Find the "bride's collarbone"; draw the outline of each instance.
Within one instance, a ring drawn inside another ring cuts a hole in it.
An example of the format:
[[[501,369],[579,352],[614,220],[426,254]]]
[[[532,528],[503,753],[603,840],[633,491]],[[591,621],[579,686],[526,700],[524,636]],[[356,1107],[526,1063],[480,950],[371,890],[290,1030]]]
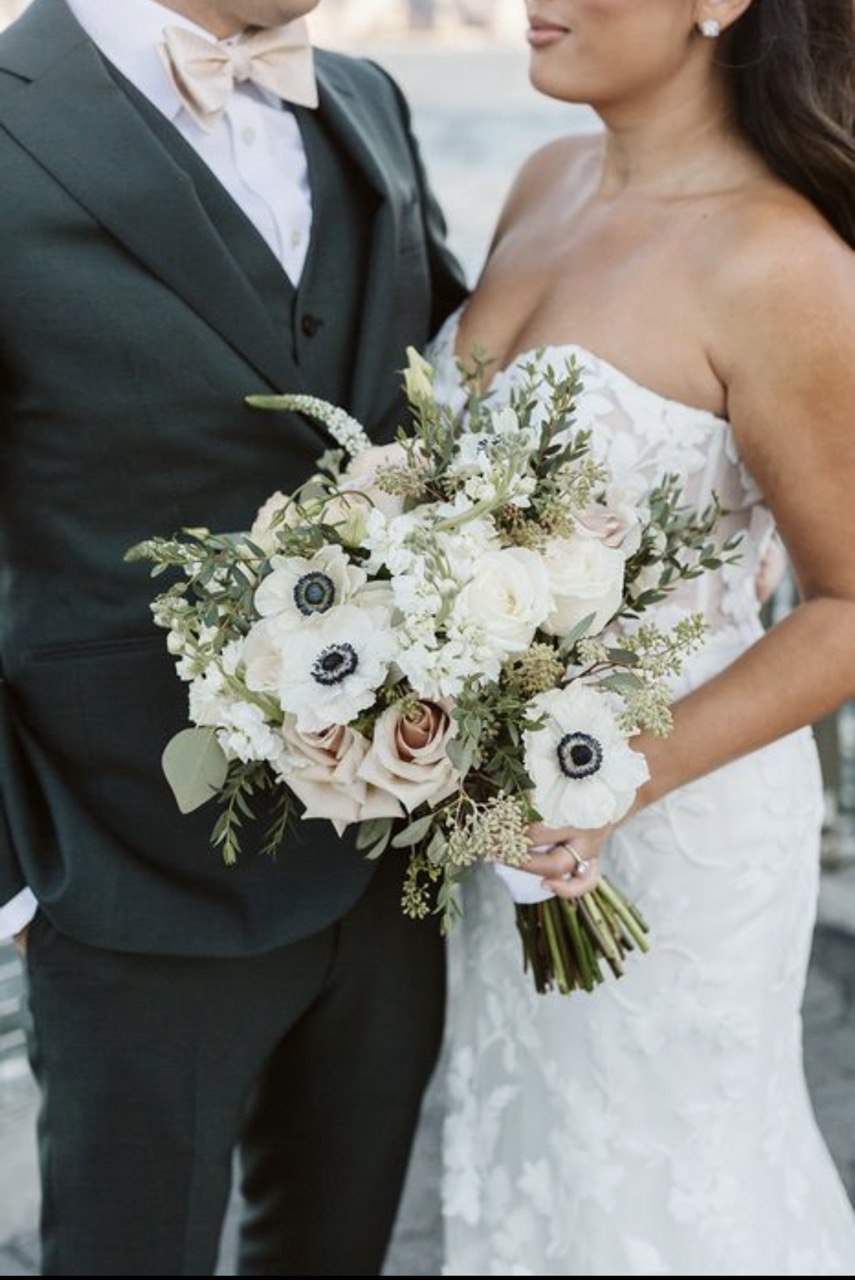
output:
[[[566,309],[552,306],[547,298],[523,308],[523,298],[510,293],[484,309],[472,302],[473,314],[464,313],[456,335],[456,358],[470,366],[476,352],[488,361],[487,381],[540,350],[561,351],[607,365],[637,386],[648,389],[661,398],[705,411],[716,417],[726,418],[726,393],[714,371],[701,336],[692,332],[693,307],[658,313],[652,310],[649,297],[627,298],[597,314],[596,307]]]

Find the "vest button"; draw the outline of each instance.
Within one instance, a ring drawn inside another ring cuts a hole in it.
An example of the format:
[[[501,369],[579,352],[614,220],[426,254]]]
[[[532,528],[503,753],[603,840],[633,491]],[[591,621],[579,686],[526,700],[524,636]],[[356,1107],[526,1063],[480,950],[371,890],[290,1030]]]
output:
[[[302,316],[301,323],[302,332],[306,338],[311,339],[315,338],[323,326],[323,321],[319,318],[311,314],[307,313]]]

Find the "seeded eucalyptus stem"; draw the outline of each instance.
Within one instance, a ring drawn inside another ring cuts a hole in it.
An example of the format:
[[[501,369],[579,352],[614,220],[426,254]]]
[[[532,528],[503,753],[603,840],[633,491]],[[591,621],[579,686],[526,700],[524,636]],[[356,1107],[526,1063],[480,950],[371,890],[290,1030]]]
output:
[[[526,970],[531,970],[536,989],[541,994],[555,989],[565,996],[579,990],[592,991],[606,979],[601,964],[606,964],[616,978],[625,973],[625,957],[632,950],[647,951],[649,928],[637,908],[604,877],[595,889],[575,900],[553,898],[539,904],[516,907],[517,923],[522,942]]]

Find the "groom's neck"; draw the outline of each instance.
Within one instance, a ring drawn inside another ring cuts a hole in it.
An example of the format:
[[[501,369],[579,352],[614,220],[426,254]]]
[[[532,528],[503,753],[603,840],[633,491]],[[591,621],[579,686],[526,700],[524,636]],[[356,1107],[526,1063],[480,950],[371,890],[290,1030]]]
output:
[[[161,5],[179,14],[206,30],[217,39],[224,39],[239,33],[246,28],[246,22],[236,15],[229,13],[227,5],[215,4],[208,0],[157,0]]]

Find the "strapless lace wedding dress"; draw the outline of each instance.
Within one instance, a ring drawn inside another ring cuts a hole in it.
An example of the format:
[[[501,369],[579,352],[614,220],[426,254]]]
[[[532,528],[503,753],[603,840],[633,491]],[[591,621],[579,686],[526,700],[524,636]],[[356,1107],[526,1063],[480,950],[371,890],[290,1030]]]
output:
[[[452,934],[443,1187],[446,1275],[849,1275],[855,1273],[855,1217],[815,1122],[803,1075],[801,1009],[818,884],[822,789],[812,734],[803,730],[680,790],[631,820],[614,838],[603,861],[606,872],[640,904],[653,929],[653,947],[623,978],[587,995],[538,997],[523,970],[511,903],[489,869],[474,873],[465,888],[465,921]],[[683,693],[726,667],[761,635],[754,580],[774,524],[739,456],[728,423],[708,413],[669,401],[581,347],[560,346],[519,358],[492,382],[496,404],[507,398],[532,359],[555,363],[575,355],[585,378],[577,424],[592,431],[596,450],[617,472],[680,473],[690,502],[702,504],[715,490],[729,511],[726,527],[743,533],[741,562],[687,585],[659,616],[702,610],[712,633],[674,692]],[[458,317],[451,317],[432,349],[440,399],[463,403],[454,353]]]

